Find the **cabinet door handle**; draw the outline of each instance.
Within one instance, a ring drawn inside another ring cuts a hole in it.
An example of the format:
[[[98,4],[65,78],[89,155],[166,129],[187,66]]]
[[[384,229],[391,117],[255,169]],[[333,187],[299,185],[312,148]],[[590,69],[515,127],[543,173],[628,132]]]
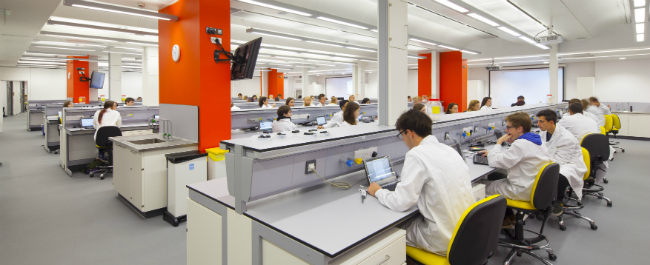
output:
[[[385,259],[381,262],[377,265],[379,265],[383,264],[389,260],[390,258],[390,256],[388,255],[386,255]]]

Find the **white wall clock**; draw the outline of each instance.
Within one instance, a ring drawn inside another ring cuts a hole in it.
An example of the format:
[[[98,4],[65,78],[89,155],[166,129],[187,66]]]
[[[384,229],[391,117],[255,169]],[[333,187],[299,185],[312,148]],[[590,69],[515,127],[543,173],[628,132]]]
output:
[[[174,45],[172,49],[172,57],[175,62],[178,62],[180,58],[180,52],[181,54],[180,47],[178,45]]]

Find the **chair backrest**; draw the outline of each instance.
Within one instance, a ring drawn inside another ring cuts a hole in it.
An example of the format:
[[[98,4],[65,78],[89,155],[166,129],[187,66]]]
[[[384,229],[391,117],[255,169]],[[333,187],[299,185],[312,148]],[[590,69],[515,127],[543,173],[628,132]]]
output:
[[[613,119],[611,115],[604,115],[605,117],[605,123],[604,127],[607,132],[610,132],[613,128]]]
[[[587,172],[584,174],[583,179],[584,180],[585,180],[590,176],[591,168],[591,163],[590,156],[588,150],[583,147],[580,149],[582,150],[583,160],[587,168]]]
[[[97,132],[95,142],[97,146],[104,147],[106,146],[109,137],[122,136],[122,134],[120,128],[115,126],[104,126],[99,128]]]
[[[618,116],[617,115],[612,113],[613,124],[614,130],[620,130],[621,126],[620,120]]]
[[[590,159],[593,163],[593,161],[606,161],[609,157],[610,153],[609,146],[609,141],[608,137],[601,134],[593,133],[585,136],[583,138],[580,145],[584,148],[589,152]]]
[[[531,193],[531,198],[530,203],[537,209],[545,209],[551,206],[552,202],[556,199],[557,193],[557,188],[560,168],[559,164],[553,163],[548,163],[542,167],[538,173],[533,186]]]
[[[600,132],[602,135],[606,135],[607,131],[603,126],[600,126]]]
[[[481,264],[489,256],[490,252],[496,251],[503,218],[507,205],[506,199],[500,195],[493,195],[475,203],[466,210],[457,224],[449,244],[447,255],[450,264]]]

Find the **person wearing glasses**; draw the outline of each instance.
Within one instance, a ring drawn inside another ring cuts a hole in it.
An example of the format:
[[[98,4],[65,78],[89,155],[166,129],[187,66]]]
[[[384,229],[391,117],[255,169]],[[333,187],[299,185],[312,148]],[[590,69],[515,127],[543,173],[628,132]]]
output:
[[[442,256],[446,256],[450,240],[457,224],[466,209],[475,203],[472,191],[469,169],[463,158],[453,149],[445,144],[441,144],[432,134],[431,126],[432,120],[427,115],[416,110],[410,110],[401,115],[395,124],[399,133],[397,137],[403,141],[410,150],[406,154],[400,181],[393,192],[381,188],[377,183],[373,182],[368,188],[368,193],[378,199],[381,204],[395,211],[403,212],[417,204],[419,214],[402,224],[401,228],[406,229],[406,244]]]
[[[487,196],[496,194],[500,194],[509,199],[521,201],[530,201],[532,189],[537,175],[543,166],[551,161],[546,145],[543,145],[540,136],[530,132],[532,126],[532,122],[529,114],[522,112],[516,112],[506,117],[506,134],[499,138],[491,151],[480,151],[479,154],[488,157],[488,163],[490,167],[499,168],[508,171],[507,177],[503,178],[503,174],[493,174],[488,177],[485,190]],[[511,211],[503,223],[503,228],[509,228],[514,227],[514,215]],[[512,144],[509,149],[503,150],[501,144],[507,141]]]

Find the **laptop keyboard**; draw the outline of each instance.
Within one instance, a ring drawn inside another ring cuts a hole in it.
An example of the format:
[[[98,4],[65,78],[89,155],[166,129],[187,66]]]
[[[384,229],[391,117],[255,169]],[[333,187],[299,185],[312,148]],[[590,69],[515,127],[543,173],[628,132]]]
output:
[[[395,191],[396,186],[398,182],[392,182],[394,183],[389,183],[382,186],[383,189],[386,189],[390,191]]]
[[[489,165],[488,164],[488,160],[487,156],[483,156],[476,154],[478,155],[474,155],[473,162],[475,164]]]

